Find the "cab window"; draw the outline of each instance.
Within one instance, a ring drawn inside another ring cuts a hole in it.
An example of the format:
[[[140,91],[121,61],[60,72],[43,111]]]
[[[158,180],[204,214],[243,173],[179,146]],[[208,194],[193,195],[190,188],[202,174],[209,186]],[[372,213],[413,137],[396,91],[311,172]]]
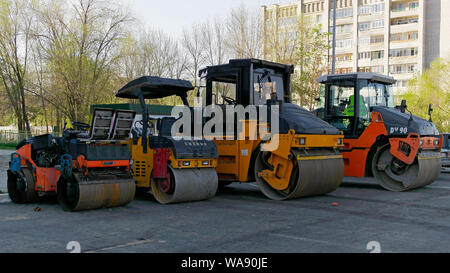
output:
[[[355,85],[354,81],[342,81],[335,84],[330,84],[328,87],[328,94],[329,98],[327,108],[327,121],[332,125],[342,131],[347,135],[351,135],[354,121],[354,97]]]
[[[237,103],[236,102],[236,84],[232,83],[227,83],[223,82],[213,81],[212,84],[212,102],[213,104],[224,105],[229,104],[229,105]]]
[[[329,102],[328,115],[335,116],[353,116],[353,108],[348,107],[354,98],[354,86],[345,86],[331,85],[329,91],[330,89],[330,95],[329,93],[330,98]]]
[[[267,100],[270,100],[273,96],[278,100],[283,100],[284,92],[283,78],[279,74],[274,74],[272,70],[264,69],[256,69],[253,76],[254,89],[253,96],[253,103],[256,105],[262,105],[266,104]]]

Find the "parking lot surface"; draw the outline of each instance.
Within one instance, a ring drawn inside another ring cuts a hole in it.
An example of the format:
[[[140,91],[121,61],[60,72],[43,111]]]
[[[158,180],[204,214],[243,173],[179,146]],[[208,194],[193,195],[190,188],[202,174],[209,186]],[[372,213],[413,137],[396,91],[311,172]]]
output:
[[[427,187],[409,192],[394,193],[383,190],[371,179],[346,178],[342,186],[328,195],[285,201],[268,200],[259,191],[256,184],[233,184],[219,191],[213,199],[206,201],[168,205],[160,205],[149,195],[140,196],[126,206],[107,209],[69,213],[62,210],[56,202],[50,200],[44,203],[20,205],[11,203],[7,194],[0,194],[0,252],[70,252],[66,249],[68,242],[78,241],[82,252],[241,252],[358,252],[367,253],[369,241],[379,244],[381,252],[450,252],[450,174],[442,174],[436,182]],[[41,211],[35,211],[38,206]]]

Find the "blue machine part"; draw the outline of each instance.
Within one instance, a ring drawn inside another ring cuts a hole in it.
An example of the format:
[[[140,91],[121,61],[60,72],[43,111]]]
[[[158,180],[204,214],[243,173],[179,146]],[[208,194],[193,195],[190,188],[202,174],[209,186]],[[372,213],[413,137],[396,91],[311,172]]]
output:
[[[65,154],[60,157],[60,158],[61,174],[68,177],[72,175],[72,156],[68,154]]]
[[[11,156],[10,166],[10,170],[15,173],[16,173],[20,172],[21,168],[21,158],[19,154],[17,153],[12,153]]]

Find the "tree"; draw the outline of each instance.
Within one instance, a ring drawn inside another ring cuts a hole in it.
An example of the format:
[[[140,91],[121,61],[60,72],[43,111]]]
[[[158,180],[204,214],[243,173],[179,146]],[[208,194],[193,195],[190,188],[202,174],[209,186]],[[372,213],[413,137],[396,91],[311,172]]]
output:
[[[440,132],[450,132],[450,59],[437,59],[432,62],[429,69],[425,70],[423,74],[417,75],[410,81],[406,91],[401,98],[407,100],[408,109],[414,114],[418,115],[428,120],[428,105],[432,103],[434,110],[432,115],[432,119]]]
[[[28,78],[28,65],[30,49],[32,41],[31,32],[31,28],[34,18],[26,7],[28,1],[16,0],[12,1],[4,0],[0,0],[0,77],[10,105],[12,108],[17,119],[17,124],[19,131],[30,131],[30,123],[28,117],[25,90]]]
[[[314,109],[316,105],[316,98],[320,96],[319,84],[316,79],[328,71],[327,54],[329,48],[328,39],[329,33],[323,32],[321,30],[321,25],[315,25],[311,23],[308,17],[301,16],[298,23],[298,33],[295,51],[295,64],[297,68],[293,78],[293,93],[300,104],[310,110]]]
[[[188,64],[187,69],[195,86],[197,82],[197,73],[202,64],[204,56],[204,48],[202,44],[203,39],[202,30],[200,26],[194,23],[190,29],[183,29],[183,35],[182,33],[181,43],[186,51],[188,58]]]
[[[292,88],[293,100],[312,111],[316,105],[316,98],[319,97],[319,85],[316,80],[320,76],[327,72],[327,68],[328,36],[329,34],[321,31],[321,25],[316,25],[312,24],[309,17],[302,15],[297,18],[286,18],[280,19],[277,25],[266,23],[264,36],[265,42],[265,56],[271,61],[288,64],[292,64],[296,67],[292,80]]]
[[[226,45],[229,51],[229,54],[234,58],[260,58],[261,56],[262,38],[261,19],[258,11],[252,11],[247,8],[243,2],[242,2],[240,6],[232,9],[227,19],[226,24],[227,34]]]
[[[52,84],[48,88],[49,101],[57,102],[58,112],[61,112],[72,120],[87,121],[89,114],[89,108],[91,104],[98,103],[113,95],[111,84],[113,77],[113,68],[119,57],[118,44],[125,33],[125,27],[131,20],[130,16],[114,5],[96,0],[80,0],[68,7],[60,5],[56,2],[51,2],[47,5],[42,5],[37,12],[44,31],[39,37],[42,50],[49,68],[49,75]]]
[[[217,18],[212,22],[208,20],[202,26],[202,45],[204,53],[203,58],[203,63],[207,65],[214,65],[223,64],[226,60],[226,47],[225,43],[226,37],[225,38],[226,33],[223,22]]]

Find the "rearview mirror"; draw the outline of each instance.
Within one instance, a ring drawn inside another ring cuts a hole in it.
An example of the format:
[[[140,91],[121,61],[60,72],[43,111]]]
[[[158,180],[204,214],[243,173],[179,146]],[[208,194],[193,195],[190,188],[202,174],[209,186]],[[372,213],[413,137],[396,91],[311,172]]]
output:
[[[429,121],[432,122],[432,118],[431,118],[433,110],[435,109],[432,108],[432,104],[429,104],[428,114],[429,116]]]
[[[405,112],[407,108],[406,100],[402,100],[401,103],[400,107],[400,111],[403,113],[405,113]]]

